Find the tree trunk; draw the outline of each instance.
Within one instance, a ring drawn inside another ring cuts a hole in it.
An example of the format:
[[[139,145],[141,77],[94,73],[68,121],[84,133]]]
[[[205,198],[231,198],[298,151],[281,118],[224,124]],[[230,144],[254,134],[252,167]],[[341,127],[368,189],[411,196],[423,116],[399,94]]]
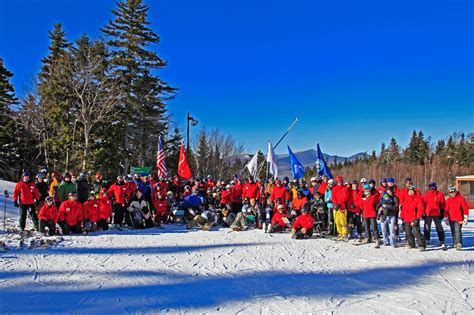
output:
[[[86,168],[86,163],[88,151],[89,145],[89,138],[90,134],[89,127],[86,125],[84,125],[84,144],[83,157],[82,166],[82,170],[85,170]]]

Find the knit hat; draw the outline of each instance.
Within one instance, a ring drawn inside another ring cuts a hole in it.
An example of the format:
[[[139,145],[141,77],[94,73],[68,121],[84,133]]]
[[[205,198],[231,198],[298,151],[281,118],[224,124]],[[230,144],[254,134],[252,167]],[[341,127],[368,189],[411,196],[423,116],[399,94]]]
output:
[[[363,187],[364,190],[366,190],[370,189],[370,185],[366,184],[364,184]]]

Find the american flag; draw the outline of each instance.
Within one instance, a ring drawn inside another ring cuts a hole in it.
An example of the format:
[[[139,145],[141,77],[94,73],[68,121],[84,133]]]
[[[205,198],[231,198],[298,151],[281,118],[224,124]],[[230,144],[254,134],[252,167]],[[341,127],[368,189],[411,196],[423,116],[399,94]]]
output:
[[[167,177],[168,173],[166,165],[166,158],[164,150],[161,139],[161,135],[158,140],[158,146],[156,158],[157,158],[156,164],[158,177]]]

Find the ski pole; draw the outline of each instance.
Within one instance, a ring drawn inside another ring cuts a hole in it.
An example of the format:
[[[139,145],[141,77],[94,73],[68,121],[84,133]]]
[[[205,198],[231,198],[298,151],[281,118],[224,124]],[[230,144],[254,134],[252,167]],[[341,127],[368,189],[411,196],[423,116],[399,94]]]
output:
[[[4,207],[3,224],[4,229],[6,232],[6,214],[7,198],[9,197],[8,190],[4,190]]]

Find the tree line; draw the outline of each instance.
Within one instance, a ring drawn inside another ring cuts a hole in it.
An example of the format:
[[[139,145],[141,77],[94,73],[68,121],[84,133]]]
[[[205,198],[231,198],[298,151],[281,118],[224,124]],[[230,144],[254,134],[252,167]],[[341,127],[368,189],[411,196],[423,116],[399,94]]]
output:
[[[13,74],[4,66],[4,62],[0,58],[0,99],[1,121],[0,143],[1,147],[0,164],[2,177],[15,178],[22,169],[34,169],[40,166],[50,169],[64,170],[77,169],[100,170],[109,175],[127,172],[130,166],[149,166],[155,164],[158,137],[162,136],[170,162],[178,160],[179,147],[182,137],[179,129],[171,128],[166,102],[176,95],[177,90],[162,79],[157,73],[168,64],[153,50],[160,40],[159,36],[149,27],[148,8],[141,0],[123,0],[112,10],[113,18],[101,29],[102,37],[94,41],[86,34],[70,42],[61,24],[57,23],[49,33],[49,53],[42,61],[41,69],[36,78],[34,85],[21,102],[17,98],[10,80]]]
[[[379,154],[374,151],[364,158],[353,161],[346,160],[342,163],[329,160],[331,171],[335,174],[341,175],[346,179],[360,179],[364,177],[373,178],[377,181],[385,177],[394,177],[400,185],[406,177],[411,177],[418,186],[425,189],[431,181],[436,181],[441,190],[447,190],[448,186],[453,185],[457,176],[470,175],[474,174],[474,133],[453,133],[446,140],[442,139],[432,143],[431,138],[426,138],[422,131],[413,130],[410,140],[406,148],[402,149],[395,138],[391,138],[389,144],[382,143]],[[307,169],[306,175],[310,177],[317,173],[315,167]]]

